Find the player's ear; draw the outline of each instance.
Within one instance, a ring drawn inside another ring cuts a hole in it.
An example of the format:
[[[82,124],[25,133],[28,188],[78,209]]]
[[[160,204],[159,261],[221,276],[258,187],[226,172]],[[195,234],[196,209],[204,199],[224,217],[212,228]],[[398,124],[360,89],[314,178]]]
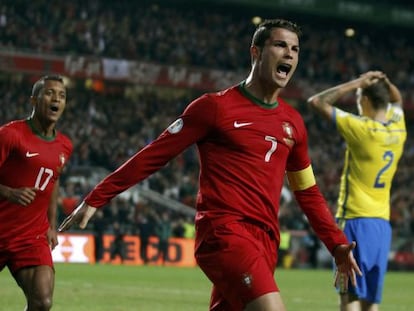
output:
[[[361,98],[361,102],[366,103],[364,104],[369,103],[371,106],[371,102],[368,96],[364,95],[362,95]]]
[[[260,58],[260,52],[261,52],[259,47],[252,45],[250,48],[251,64],[254,66],[256,63]]]
[[[259,57],[260,53],[260,48],[254,45],[253,44],[250,48],[250,52],[253,59],[257,59]]]
[[[32,107],[36,107],[35,106],[37,102],[37,97],[35,96],[30,96],[30,105],[31,103]]]

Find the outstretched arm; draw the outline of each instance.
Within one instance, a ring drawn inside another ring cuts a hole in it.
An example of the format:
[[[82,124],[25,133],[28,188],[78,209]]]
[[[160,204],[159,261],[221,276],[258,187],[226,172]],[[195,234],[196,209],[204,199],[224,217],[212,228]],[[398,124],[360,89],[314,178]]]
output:
[[[79,225],[80,228],[83,229],[87,226],[88,222],[92,216],[93,216],[97,209],[97,208],[91,206],[87,204],[83,201],[78,206],[69,216],[64,219],[64,220],[60,225],[58,229],[59,232],[63,232],[69,230],[74,224]]]

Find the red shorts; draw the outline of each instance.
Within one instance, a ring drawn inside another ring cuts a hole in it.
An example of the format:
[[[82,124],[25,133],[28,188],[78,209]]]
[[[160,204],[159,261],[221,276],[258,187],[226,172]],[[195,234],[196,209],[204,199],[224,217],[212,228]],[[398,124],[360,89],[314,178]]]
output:
[[[6,265],[10,271],[13,275],[19,270],[24,267],[45,265],[49,266],[53,268],[53,263],[50,246],[48,244],[46,236],[38,236],[30,241],[25,241],[24,243],[16,244],[11,245],[5,249],[0,249],[0,272]]]
[[[196,251],[195,256],[199,266],[214,285],[210,305],[210,310],[241,311],[251,301],[267,293],[280,291],[274,279],[274,273],[277,262],[277,241],[273,235],[256,224],[246,223],[238,221],[220,225],[208,232]]]

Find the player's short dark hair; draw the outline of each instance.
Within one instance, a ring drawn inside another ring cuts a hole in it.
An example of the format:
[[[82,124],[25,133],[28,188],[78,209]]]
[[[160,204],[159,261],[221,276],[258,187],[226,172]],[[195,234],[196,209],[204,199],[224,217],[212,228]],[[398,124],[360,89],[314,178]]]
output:
[[[374,109],[378,109],[386,107],[390,101],[390,89],[388,83],[384,80],[386,79],[379,79],[379,81],[373,84],[368,87],[362,89],[361,95],[369,98]]]
[[[266,20],[259,24],[256,29],[253,36],[252,41],[252,46],[264,47],[266,40],[270,38],[271,30],[275,28],[281,28],[286,29],[293,32],[297,34],[298,37],[301,37],[302,33],[300,26],[293,22],[283,19],[269,19],[271,20]]]
[[[32,89],[32,94],[30,94],[34,97],[37,97],[42,89],[44,88],[45,81],[49,81],[49,80],[61,82],[63,85],[64,83],[64,81],[62,76],[58,75],[45,75],[35,82]]]

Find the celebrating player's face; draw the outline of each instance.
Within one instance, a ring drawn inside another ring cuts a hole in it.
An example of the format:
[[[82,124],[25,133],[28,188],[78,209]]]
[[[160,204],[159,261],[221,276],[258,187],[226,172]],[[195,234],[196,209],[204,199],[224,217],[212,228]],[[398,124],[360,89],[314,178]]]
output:
[[[266,42],[260,54],[259,59],[260,73],[261,79],[269,83],[275,84],[280,88],[285,87],[292,76],[298,64],[299,46],[299,41],[298,37],[295,33],[283,28],[274,28],[271,32],[270,38]]]
[[[61,82],[52,80],[45,80],[44,87],[39,94],[39,96],[35,99],[35,114],[39,120],[52,123],[57,122],[60,117],[65,109],[66,101],[66,90],[64,86]]]

